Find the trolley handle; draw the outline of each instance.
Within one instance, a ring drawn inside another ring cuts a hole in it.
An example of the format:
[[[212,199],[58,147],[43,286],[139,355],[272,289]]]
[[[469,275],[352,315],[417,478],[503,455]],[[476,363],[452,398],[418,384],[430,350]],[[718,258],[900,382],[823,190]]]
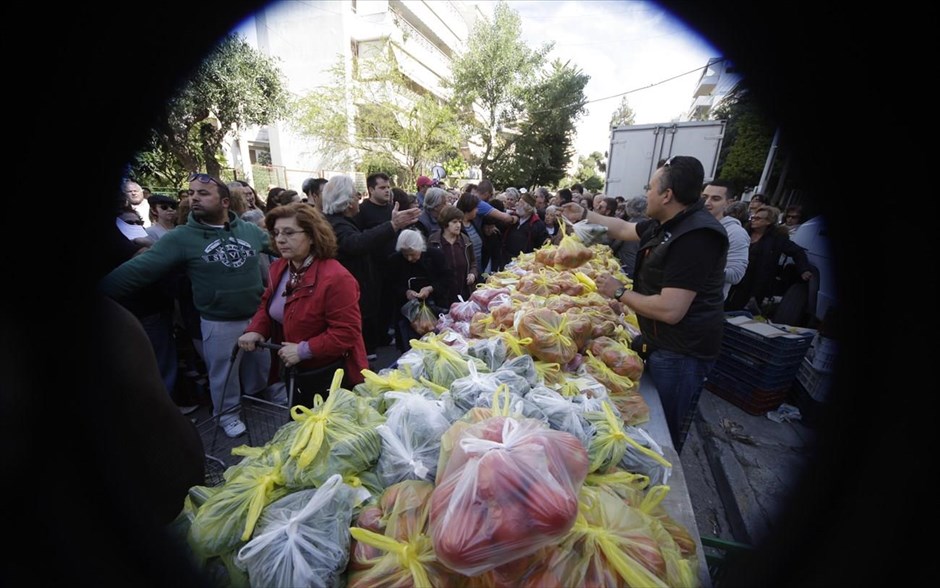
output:
[[[263,342],[257,342],[255,346],[268,349],[279,350],[284,346],[281,344],[272,343],[261,341]],[[240,348],[237,343],[233,347],[231,354],[230,361],[234,362],[239,352]]]

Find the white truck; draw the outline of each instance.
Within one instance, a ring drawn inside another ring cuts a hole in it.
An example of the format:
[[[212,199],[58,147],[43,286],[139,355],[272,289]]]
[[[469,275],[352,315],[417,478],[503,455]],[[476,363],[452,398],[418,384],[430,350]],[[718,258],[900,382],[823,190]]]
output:
[[[674,155],[692,156],[702,161],[705,173],[705,183],[715,178],[718,159],[725,128],[725,121],[690,121],[680,122],[622,126],[611,129],[610,148],[608,152],[605,188],[605,194],[612,197],[621,196],[628,198],[644,195],[650,179],[656,170],[658,162]]]

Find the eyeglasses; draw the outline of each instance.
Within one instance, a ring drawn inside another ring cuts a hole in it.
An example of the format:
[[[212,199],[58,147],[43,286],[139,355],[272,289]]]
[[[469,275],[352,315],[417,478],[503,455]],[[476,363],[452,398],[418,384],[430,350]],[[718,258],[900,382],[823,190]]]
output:
[[[198,181],[205,184],[211,183],[215,183],[216,185],[223,186],[220,182],[211,176],[207,174],[201,173],[194,173],[190,175],[188,180],[189,182]]]
[[[276,238],[282,235],[286,238],[291,238],[293,235],[305,233],[305,231],[301,230],[296,230],[288,228],[283,229],[275,229],[270,232],[273,237]]]
[[[178,204],[174,203],[175,204],[162,204],[162,203],[157,205],[159,209],[166,211],[167,210],[175,210],[178,208]]]

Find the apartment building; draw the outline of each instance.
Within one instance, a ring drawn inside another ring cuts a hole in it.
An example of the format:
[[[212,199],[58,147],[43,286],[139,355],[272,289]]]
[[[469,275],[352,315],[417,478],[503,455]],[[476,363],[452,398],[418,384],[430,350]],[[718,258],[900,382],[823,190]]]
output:
[[[689,120],[695,120],[700,121],[707,120],[712,109],[718,106],[722,98],[730,92],[741,80],[741,76],[737,73],[733,63],[723,58],[711,58],[702,73],[693,95],[693,101],[687,116]]]
[[[401,72],[418,87],[444,100],[450,97],[441,82],[450,75],[452,59],[462,50],[475,21],[484,15],[475,3],[440,0],[313,0],[303,2],[283,1],[270,4],[239,25],[237,30],[258,50],[277,59],[289,92],[299,98],[333,81],[328,70],[342,60],[348,81],[353,74],[353,63],[358,55],[389,42]],[[232,139],[228,149],[231,165],[250,176],[253,164],[269,166],[275,172],[268,183],[298,190],[306,177],[326,176],[351,170],[332,170],[311,141],[294,133],[289,125],[282,123],[249,130]],[[251,178],[259,190],[265,189],[264,180]]]

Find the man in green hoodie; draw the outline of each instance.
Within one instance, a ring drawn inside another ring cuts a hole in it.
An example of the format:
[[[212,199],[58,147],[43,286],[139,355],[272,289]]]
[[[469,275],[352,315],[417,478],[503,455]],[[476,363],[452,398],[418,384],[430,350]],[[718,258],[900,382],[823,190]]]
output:
[[[192,284],[194,304],[200,315],[204,350],[214,414],[220,416],[220,425],[229,437],[237,437],[247,430],[237,413],[241,392],[254,393],[265,388],[270,365],[270,355],[264,352],[245,354],[238,369],[228,376],[237,339],[244,331],[258,307],[264,289],[259,262],[260,252],[273,253],[266,233],[257,225],[243,221],[230,210],[230,192],[223,182],[206,174],[193,174],[190,178],[191,211],[186,223],[169,232],[148,250],[117,267],[102,280],[101,289],[107,295],[118,300],[179,268],[185,270]]]

